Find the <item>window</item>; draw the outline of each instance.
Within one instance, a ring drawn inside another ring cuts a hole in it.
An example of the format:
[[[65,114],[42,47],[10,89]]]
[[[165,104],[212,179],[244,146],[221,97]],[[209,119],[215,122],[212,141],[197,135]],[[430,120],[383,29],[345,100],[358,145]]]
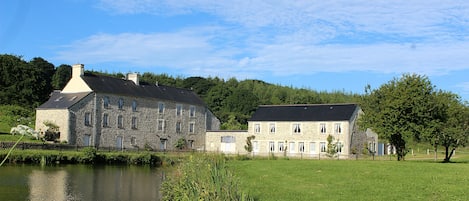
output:
[[[320,132],[321,134],[325,134],[326,132],[326,124],[325,123],[321,123],[320,126]]]
[[[278,142],[278,151],[281,152],[285,151],[284,146],[284,142]]]
[[[296,152],[295,146],[295,142],[289,142],[289,151],[293,153]]]
[[[261,128],[260,130],[260,124],[256,123],[254,126],[254,133],[260,133]]]
[[[259,146],[257,141],[253,141],[252,143],[253,147],[253,152],[258,152],[259,150]]]
[[[118,103],[118,109],[122,110],[124,105],[124,100],[121,98],[119,98]]]
[[[180,116],[182,113],[182,105],[181,104],[177,104],[176,107],[176,116]]]
[[[104,96],[103,99],[103,107],[105,108],[109,108],[109,97],[108,96]]]
[[[342,148],[343,146],[341,142],[337,142],[337,150],[335,150],[339,153],[342,153]]]
[[[190,108],[190,112],[189,113],[190,117],[195,117],[195,115],[196,107],[191,105]]]
[[[195,123],[194,122],[190,122],[189,125],[189,133],[194,133],[195,127]]]
[[[83,138],[83,146],[90,146],[91,144],[91,135],[87,134],[85,134]]]
[[[117,121],[117,127],[119,128],[123,128],[123,116],[121,115],[119,115]]]
[[[325,142],[320,142],[320,151],[322,152],[326,152],[327,149],[326,144]]]
[[[131,137],[130,142],[131,140],[131,145],[134,146],[138,145],[137,144],[136,139],[136,137]]]
[[[269,144],[269,150],[270,152],[274,152],[275,150],[275,143],[272,141],[270,141]]]
[[[224,143],[235,143],[235,137],[233,136],[221,136],[221,142]]]
[[[160,139],[160,150],[166,150],[167,146],[167,139]]]
[[[342,132],[341,124],[339,123],[335,123],[334,130],[335,134],[341,134]]]
[[[87,126],[91,126],[91,113],[87,112],[85,114],[84,124]]]
[[[304,152],[304,142],[299,142],[298,145],[299,152],[302,153]]]
[[[137,103],[134,99],[132,102],[132,111],[135,112],[137,111]]]
[[[190,149],[192,149],[193,148],[194,140],[188,140],[187,142],[189,150]]]
[[[176,133],[181,133],[181,125],[182,123],[178,121],[177,123],[176,121]]]
[[[269,128],[270,132],[271,133],[275,133],[276,131],[275,123],[270,123],[269,126],[270,130]]]
[[[160,114],[164,114],[165,104],[163,102],[159,102],[158,105],[158,113]]]
[[[162,119],[158,119],[157,126],[157,130],[160,131],[164,131],[164,120]]]
[[[137,117],[132,117],[131,126],[132,129],[137,129]]]
[[[310,142],[309,147],[310,154],[315,154],[316,152],[316,143],[314,142]]]
[[[300,123],[294,123],[293,126],[293,132],[294,134],[298,134],[301,133],[301,128]]]
[[[109,115],[105,113],[103,115],[103,123],[102,121],[103,127],[108,127],[108,125]]]

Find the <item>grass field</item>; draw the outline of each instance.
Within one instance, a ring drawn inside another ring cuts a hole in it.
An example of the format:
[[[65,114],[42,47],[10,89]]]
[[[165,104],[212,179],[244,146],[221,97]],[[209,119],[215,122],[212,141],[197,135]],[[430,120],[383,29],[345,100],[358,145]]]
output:
[[[242,188],[251,195],[262,200],[465,200],[469,199],[469,160],[459,158],[457,163],[438,163],[431,160],[412,160],[400,162],[396,161],[377,160],[373,161],[367,160],[291,160],[280,159],[276,160],[230,160],[228,166],[240,180]]]

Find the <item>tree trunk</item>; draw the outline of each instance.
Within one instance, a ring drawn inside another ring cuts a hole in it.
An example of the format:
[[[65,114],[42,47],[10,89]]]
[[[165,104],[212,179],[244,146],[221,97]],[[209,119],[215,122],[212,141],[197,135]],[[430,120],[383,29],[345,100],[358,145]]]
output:
[[[447,163],[451,161],[450,160],[453,155],[456,148],[453,148],[450,152],[449,150],[449,146],[446,146],[445,149],[445,158],[443,162]]]

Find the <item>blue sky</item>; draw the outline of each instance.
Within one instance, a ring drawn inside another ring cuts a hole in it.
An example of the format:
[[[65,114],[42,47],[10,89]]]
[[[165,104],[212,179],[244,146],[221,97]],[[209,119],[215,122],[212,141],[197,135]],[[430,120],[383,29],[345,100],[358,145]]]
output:
[[[448,90],[460,95],[465,100],[469,100],[469,1],[427,0],[423,1],[389,0],[294,1],[288,0],[243,1],[183,0],[166,1],[162,0],[51,0],[46,1],[4,0],[0,8],[0,54],[12,54],[22,56],[26,61],[39,56],[56,65],[84,63],[85,68],[110,72],[153,72],[185,77],[194,76],[246,79],[259,79],[270,83],[322,91],[340,91],[363,93],[367,83],[375,88],[404,73],[416,73],[427,76],[438,89]]]

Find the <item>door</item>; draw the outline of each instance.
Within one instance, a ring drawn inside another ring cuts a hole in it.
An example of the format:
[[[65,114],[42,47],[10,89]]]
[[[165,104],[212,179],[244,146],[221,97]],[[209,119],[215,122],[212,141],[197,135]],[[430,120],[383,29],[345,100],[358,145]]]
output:
[[[118,149],[122,149],[123,147],[123,140],[121,136],[118,136],[116,139],[116,148]]]

